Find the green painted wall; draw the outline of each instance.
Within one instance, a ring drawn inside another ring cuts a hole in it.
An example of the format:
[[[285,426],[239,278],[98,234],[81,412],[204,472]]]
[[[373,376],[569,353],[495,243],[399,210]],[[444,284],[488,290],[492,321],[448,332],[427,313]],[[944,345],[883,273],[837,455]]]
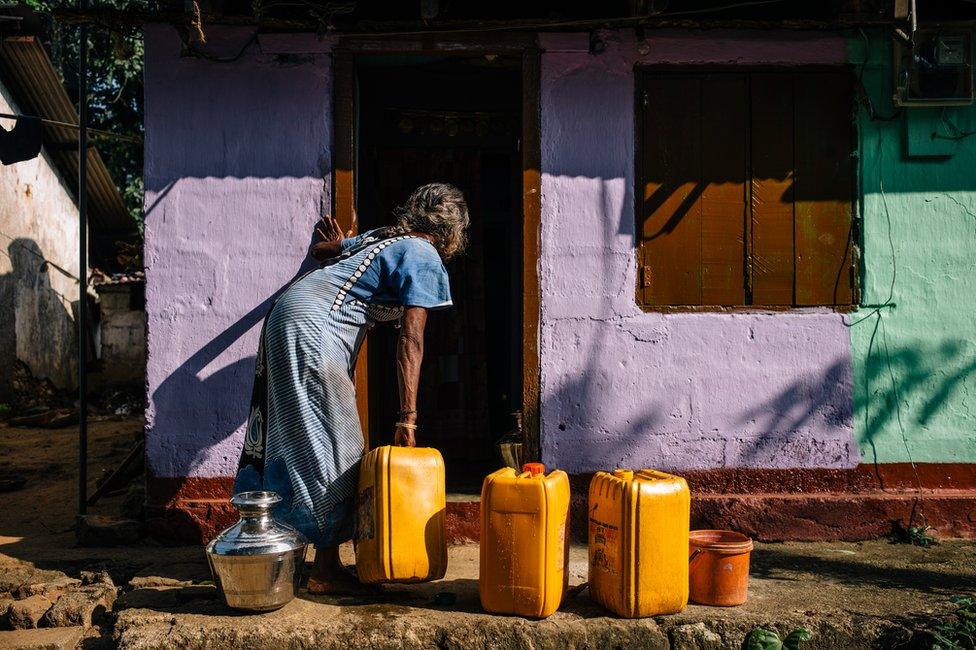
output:
[[[952,124],[964,131],[976,129],[976,108],[907,109],[891,121],[873,120],[862,106],[858,112],[862,230],[862,308],[850,316],[854,379],[855,434],[861,448],[863,462],[976,462],[976,135],[956,142],[932,137],[933,131],[949,136]],[[857,32],[850,35],[849,55],[880,117],[890,117],[897,111],[892,101],[891,38],[881,32]],[[952,152],[949,156],[916,156],[911,153]]]

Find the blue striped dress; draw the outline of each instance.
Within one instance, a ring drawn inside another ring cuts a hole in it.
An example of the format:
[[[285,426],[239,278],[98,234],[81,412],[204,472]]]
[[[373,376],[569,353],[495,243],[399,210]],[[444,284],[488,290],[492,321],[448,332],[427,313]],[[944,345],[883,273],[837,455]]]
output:
[[[437,309],[452,305],[448,276],[435,247],[424,238],[407,235],[386,236],[381,229],[343,240],[339,257],[297,279],[276,301],[265,320],[259,344],[250,412],[234,492],[271,489],[283,497],[274,515],[301,531],[314,545],[332,546],[352,538],[353,503],[358,481],[358,469],[365,443],[358,415],[353,374],[357,355],[367,331],[378,323],[399,320],[406,305]]]

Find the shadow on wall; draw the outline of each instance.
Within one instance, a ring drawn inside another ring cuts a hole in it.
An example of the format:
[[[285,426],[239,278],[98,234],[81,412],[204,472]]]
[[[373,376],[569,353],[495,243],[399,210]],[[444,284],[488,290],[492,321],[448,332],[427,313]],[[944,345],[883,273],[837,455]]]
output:
[[[201,348],[164,379],[152,394],[153,403],[157,405],[152,426],[162,431],[181,431],[194,424],[193,414],[207,414],[207,433],[198,430],[190,431],[174,443],[182,445],[181,452],[191,457],[189,474],[210,458],[208,451],[213,445],[231,436],[244,425],[248,413],[257,349],[254,354],[239,359],[202,379],[201,373],[226,350],[255,326],[261,324],[277,298],[297,279],[317,266],[315,261],[308,255],[292,278],[272,294]],[[234,411],[219,406],[228,404],[227,395],[241,395],[234,403],[238,406]],[[309,247],[314,240],[314,231],[310,237]]]
[[[853,417],[860,423],[861,440],[852,440],[851,444],[870,445],[874,458],[863,458],[861,462],[878,462],[876,442],[893,424],[901,429],[903,438],[900,442],[912,453],[918,430],[927,426],[942,411],[965,382],[976,374],[976,360],[967,351],[967,342],[960,340],[947,340],[937,344],[895,348],[875,347],[868,358],[862,376],[857,378],[854,405],[850,401],[850,360],[837,360],[822,371],[797,379],[771,399],[759,404],[742,416],[741,424],[760,429],[763,434],[738,442],[736,465],[755,466],[769,457],[787,453],[796,444],[820,445],[823,441],[809,439],[809,424],[814,421],[828,422],[839,428],[850,427]],[[586,445],[598,445],[601,457],[611,466],[626,466],[636,451],[656,453],[665,467],[670,454],[663,437],[660,450],[648,444],[648,435],[667,421],[659,407],[651,407],[638,418],[628,419],[626,428],[603,432],[605,439],[587,438]],[[557,413],[558,429],[587,429],[586,414],[604,408],[608,386],[603,384],[599,373],[586,372],[565,382],[551,398],[557,404],[570,403],[569,412]],[[584,367],[597,368],[604,344],[600,340],[587,353]],[[560,440],[557,433],[545,451],[557,455],[560,444],[580,444],[578,440]],[[698,445],[705,441],[682,438],[681,445]],[[836,458],[837,463],[844,463],[847,458]],[[907,404],[915,405],[909,413]]]
[[[598,328],[598,334],[591,338],[587,350],[577,349],[571,353],[584,361],[577,367],[591,369],[566,378],[552,377],[545,380],[559,385],[551,392],[543,389],[543,399],[553,406],[542,405],[543,456],[563,459],[597,456],[610,466],[631,466],[634,455],[645,451],[648,433],[662,426],[666,418],[657,403],[649,399],[649,406],[636,415],[627,419],[623,427],[616,425],[612,431],[599,426],[598,421],[607,417],[606,409],[612,406],[606,395],[614,390],[612,373],[600,372],[607,365],[603,359],[610,352],[609,328]],[[612,250],[617,236],[624,235],[633,240],[635,225],[628,208],[633,202],[633,185],[626,182],[622,196],[606,187],[613,179],[594,178],[601,181],[598,199],[593,201],[606,214],[612,214],[614,204],[620,201],[615,218],[604,219],[600,228],[601,245],[604,250]],[[613,313],[612,297],[620,287],[620,278],[613,276],[607,265],[600,265],[600,289],[590,298],[601,304],[593,309],[597,313]],[[586,432],[581,438],[567,438],[562,432],[568,429],[587,432],[598,431],[598,437]],[[575,451],[559,452],[561,445],[573,447]]]
[[[847,360],[838,360],[824,371],[794,382],[774,398],[753,408],[742,421],[758,420],[767,434],[743,448],[742,458],[749,461],[768,454],[764,452],[769,446],[786,444],[789,438],[798,436],[806,423],[816,416],[841,426],[851,422],[852,416],[860,425],[861,439],[853,442],[871,446],[873,456],[861,462],[878,462],[876,442],[893,424],[900,428],[903,439],[899,442],[911,453],[912,440],[917,438],[918,430],[927,426],[946,406],[956,392],[976,371],[976,360],[967,350],[967,342],[962,340],[945,340],[940,343],[895,347],[873,341],[861,375],[855,379],[853,411],[843,408],[851,391],[846,388],[844,379],[850,372]],[[907,404],[915,405],[909,413]]]
[[[17,238],[10,241],[5,254],[10,264],[10,272],[0,275],[0,400],[10,397],[9,383],[15,359],[20,358],[36,377],[50,379],[59,389],[74,388],[74,364],[76,345],[75,325],[69,305],[75,307],[77,303],[62,295],[52,286],[50,274],[58,271],[50,266],[36,241],[29,238]]]
[[[809,438],[810,425],[815,421],[840,429],[851,427],[851,390],[850,386],[851,368],[850,359],[837,359],[822,372],[808,374],[794,381],[773,398],[746,412],[740,420],[740,424],[749,424],[752,429],[757,422],[764,435],[743,443],[739,448],[739,464],[756,465],[778,453],[786,453],[783,449],[795,438],[804,437]],[[837,463],[847,463],[847,457],[833,459]],[[813,439],[812,444],[820,442]]]
[[[871,447],[873,457],[870,462],[878,462],[878,442],[893,423],[899,429],[906,452],[912,455],[911,439],[916,437],[918,430],[929,426],[968,379],[976,373],[976,363],[967,341],[960,339],[948,339],[934,343],[921,342],[911,346],[892,347],[888,345],[880,313],[875,313],[875,322],[862,371],[855,387],[855,416],[860,424],[863,438],[860,442]]]

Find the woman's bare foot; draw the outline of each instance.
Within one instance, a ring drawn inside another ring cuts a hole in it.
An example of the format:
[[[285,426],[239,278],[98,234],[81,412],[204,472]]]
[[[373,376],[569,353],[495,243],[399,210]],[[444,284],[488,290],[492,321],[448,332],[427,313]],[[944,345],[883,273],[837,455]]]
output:
[[[361,596],[374,594],[379,591],[378,586],[361,584],[355,575],[341,564],[338,553],[338,547],[316,548],[315,564],[307,585],[308,592],[313,595],[344,595]]]
[[[307,588],[308,593],[312,595],[360,596],[376,595],[380,591],[377,585],[369,585],[360,583],[356,577],[351,574],[347,574],[347,577],[342,578],[325,580],[317,578],[313,576],[309,577]]]

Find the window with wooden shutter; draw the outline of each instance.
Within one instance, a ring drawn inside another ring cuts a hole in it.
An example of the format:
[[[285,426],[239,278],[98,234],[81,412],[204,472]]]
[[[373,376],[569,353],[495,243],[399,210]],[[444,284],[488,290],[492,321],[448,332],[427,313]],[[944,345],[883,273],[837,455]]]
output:
[[[639,140],[638,145],[638,237],[639,247],[638,302],[649,308],[752,306],[762,307],[849,306],[853,300],[853,128],[851,79],[844,72],[759,71],[670,72],[644,71],[638,77]]]

